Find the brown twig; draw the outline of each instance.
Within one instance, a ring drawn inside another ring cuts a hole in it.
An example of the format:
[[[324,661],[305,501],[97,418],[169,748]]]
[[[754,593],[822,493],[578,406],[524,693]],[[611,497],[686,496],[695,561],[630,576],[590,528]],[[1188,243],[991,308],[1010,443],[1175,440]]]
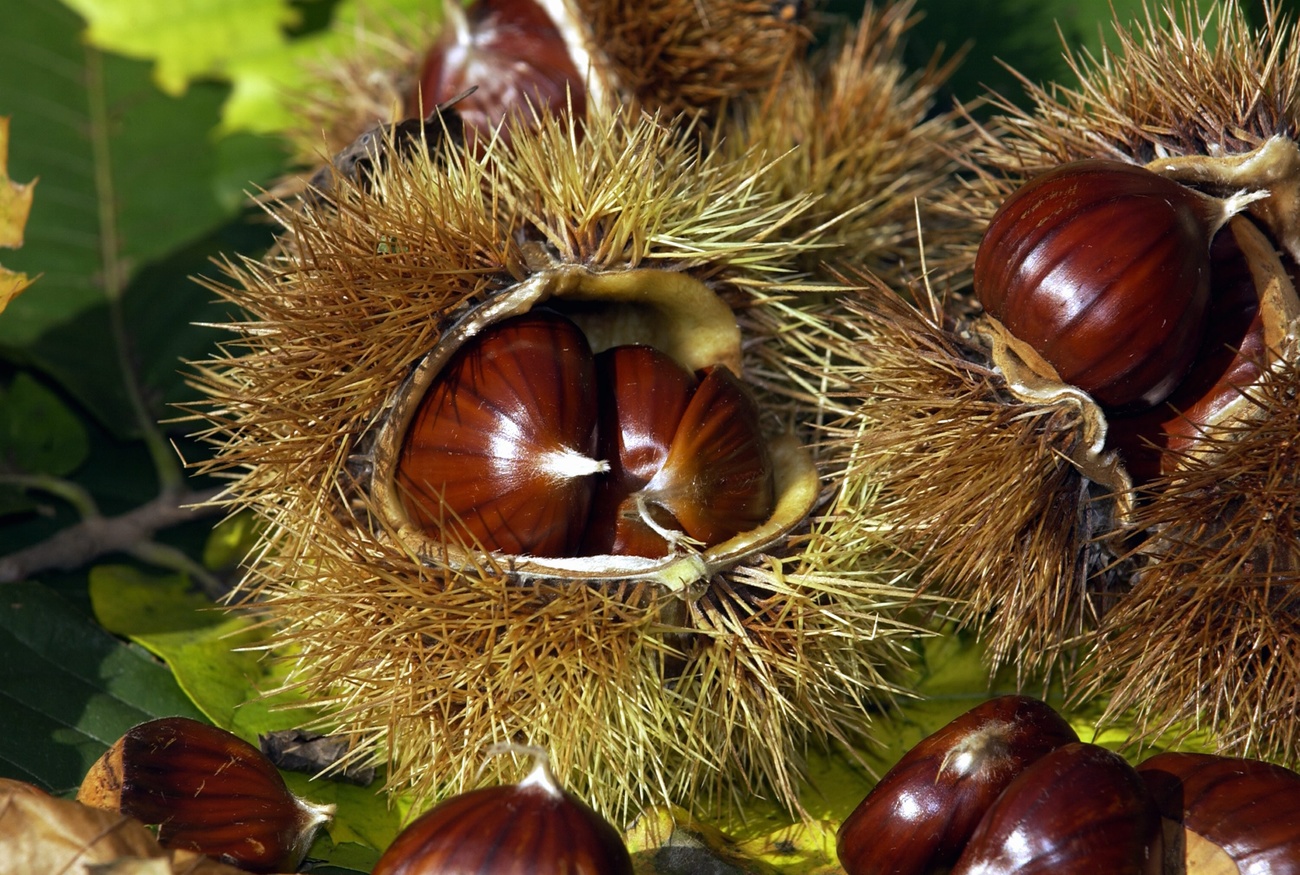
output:
[[[148,561],[156,561],[161,547],[152,540],[157,532],[175,525],[221,512],[221,508],[207,504],[216,494],[216,490],[165,492],[154,499],[119,516],[109,517],[92,514],[44,541],[0,558],[0,583],[18,582],[45,571],[66,571],[81,567],[99,557],[116,552],[136,555]],[[182,569],[192,574],[203,569],[195,567]]]

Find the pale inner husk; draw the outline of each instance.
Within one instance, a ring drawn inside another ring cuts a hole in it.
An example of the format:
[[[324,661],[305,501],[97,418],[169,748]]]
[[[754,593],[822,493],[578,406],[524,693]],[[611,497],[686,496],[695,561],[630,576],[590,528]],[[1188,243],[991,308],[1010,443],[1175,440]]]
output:
[[[485,555],[428,536],[406,513],[396,480],[397,464],[407,430],[430,386],[458,348],[489,326],[546,302],[561,308],[582,328],[595,352],[628,342],[652,345],[692,371],[718,364],[742,374],[740,331],[731,308],[703,283],[681,272],[643,269],[601,274],[576,265],[556,265],[544,269],[482,305],[448,331],[400,389],[374,443],[371,494],[374,505],[395,538],[414,554],[458,566],[489,563],[528,578],[653,581],[673,591],[692,593],[695,585],[782,539],[809,514],[819,491],[819,476],[810,454],[793,435],[780,435],[768,442],[774,469],[775,508],[765,524],[701,551],[677,544],[671,554],[661,558],[602,555],[556,558],[548,557]]]

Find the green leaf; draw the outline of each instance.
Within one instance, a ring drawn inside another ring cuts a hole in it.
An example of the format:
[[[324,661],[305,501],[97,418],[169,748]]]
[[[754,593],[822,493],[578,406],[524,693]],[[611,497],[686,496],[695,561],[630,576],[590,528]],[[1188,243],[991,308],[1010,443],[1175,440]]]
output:
[[[194,78],[221,74],[234,65],[283,46],[282,28],[297,23],[298,15],[285,0],[169,0],[165,2],[116,2],[112,0],[63,0],[89,21],[87,35],[92,43],[104,49],[137,58],[156,60],[153,74],[160,88],[172,96],[180,96]]]
[[[300,699],[288,694],[264,696],[284,682],[284,664],[266,660],[257,648],[265,644],[266,632],[245,615],[231,615],[191,588],[182,576],[149,576],[130,566],[98,566],[90,573],[90,594],[96,616],[106,628],[130,638],[163,659],[173,671],[180,686],[213,723],[257,744],[259,733],[306,726],[319,716],[317,711],[300,707]],[[390,806],[378,783],[364,788],[285,772],[286,779],[293,791],[316,802],[337,804],[338,812],[328,831],[333,843],[359,844],[382,849],[397,835],[403,811],[400,806]]]
[[[90,442],[81,423],[56,394],[42,386],[28,373],[19,373],[7,390],[0,395],[0,468],[11,467],[20,472],[61,477],[80,467],[90,452]]]
[[[269,695],[284,681],[284,663],[271,661],[255,648],[265,643],[265,631],[246,615],[233,615],[213,604],[181,575],[149,576],[133,566],[109,565],[93,567],[89,576],[90,596],[96,617],[106,629],[129,638],[164,660],[173,672],[180,686],[212,722],[256,744],[258,734],[308,725],[319,716],[316,711],[299,707],[300,700],[288,694]]]
[[[271,166],[269,148],[219,151],[210,135],[228,90],[212,83],[197,83],[181,100],[162,95],[150,81],[147,64],[104,55],[82,42],[82,20],[62,5],[37,0],[7,5],[0,34],[0,93],[13,117],[10,165],[19,178],[41,177],[40,189],[26,229],[26,246],[7,258],[15,268],[42,275],[39,292],[19,296],[0,317],[0,353],[52,375],[116,434],[135,436],[139,430],[122,375],[123,356],[147,377],[142,393],[153,414],[162,415],[179,384],[177,354],[199,357],[211,348],[216,332],[192,327],[191,321],[218,319],[224,311],[210,303],[211,295],[188,280],[224,242],[216,232],[235,216],[229,192],[242,167],[265,180]],[[119,356],[109,301],[123,301],[126,347]]]
[[[0,707],[4,714],[5,732],[0,733],[0,773],[62,793],[73,790],[96,759],[131,726],[159,716],[203,717],[178,687],[167,669],[138,647],[123,644],[39,583],[6,584],[0,592]]]
[[[212,531],[205,545],[202,560],[204,567],[213,572],[238,566],[256,544],[261,527],[256,516],[250,511],[244,511],[236,514],[220,522]]]
[[[11,467],[22,473],[64,476],[76,470],[85,460],[89,452],[88,436],[80,421],[55,393],[44,387],[28,373],[19,373],[7,390],[0,395],[0,468]]]
[[[223,113],[223,131],[282,132],[292,120],[291,96],[308,82],[312,65],[326,52],[340,50],[356,38],[351,26],[359,21],[396,20],[428,18],[430,4],[425,0],[385,0],[367,3],[360,0],[345,0],[335,9],[339,28],[292,40],[286,31],[301,20],[300,10],[290,0],[174,0],[164,3],[147,0],[63,0],[88,18],[90,42],[101,49],[155,62],[154,77],[162,89],[171,95],[181,95],[194,80],[217,78],[231,82],[234,88]]]

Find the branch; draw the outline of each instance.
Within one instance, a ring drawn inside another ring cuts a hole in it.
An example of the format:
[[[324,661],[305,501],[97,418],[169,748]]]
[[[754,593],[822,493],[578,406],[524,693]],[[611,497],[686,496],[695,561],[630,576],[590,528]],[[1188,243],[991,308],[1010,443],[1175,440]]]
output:
[[[51,570],[67,571],[81,567],[106,554],[119,552],[137,555],[152,543],[155,533],[169,527],[224,511],[223,507],[206,504],[218,494],[218,490],[198,492],[165,493],[143,505],[116,517],[90,516],[41,542],[0,559],[0,584],[23,581],[35,574]]]

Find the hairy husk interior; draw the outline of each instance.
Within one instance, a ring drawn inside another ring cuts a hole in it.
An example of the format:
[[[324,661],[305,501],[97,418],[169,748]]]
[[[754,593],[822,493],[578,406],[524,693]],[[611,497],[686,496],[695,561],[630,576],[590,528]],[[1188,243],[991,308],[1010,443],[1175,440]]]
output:
[[[827,412],[808,375],[808,357],[843,342],[820,312],[826,297],[797,283],[794,266],[818,243],[817,233],[788,233],[813,197],[785,197],[764,181],[770,164],[756,151],[731,157],[701,148],[690,133],[644,116],[632,121],[588,118],[584,138],[565,123],[547,120],[538,133],[476,158],[444,143],[432,157],[393,162],[364,190],[339,182],[333,206],[276,209],[287,230],[272,256],[228,264],[231,282],[215,289],[247,313],[221,357],[198,366],[197,382],[212,399],[202,412],[221,450],[208,468],[236,473],[227,501],[254,509],[266,522],[266,535],[241,593],[277,624],[276,646],[295,661],[291,683],[328,708],[328,723],[389,767],[390,786],[427,800],[489,779],[509,780],[512,764],[484,754],[495,741],[547,747],[566,786],[612,818],[625,819],[646,803],[669,802],[701,807],[766,794],[795,809],[803,752],[810,743],[851,740],[867,729],[868,711],[889,697],[910,628],[898,619],[913,593],[881,582],[848,553],[826,549],[827,533],[853,524],[851,513],[812,518],[721,560],[684,588],[632,576],[585,580],[527,573],[509,557],[481,556],[460,543],[442,551],[413,543],[371,492],[373,438],[389,419],[408,376],[448,333],[540,277],[575,269],[613,288],[630,271],[669,272],[715,294],[737,313],[745,379],[755,389],[768,433],[796,437],[820,474],[823,501],[833,493],[849,443],[813,440],[812,427]]]
[[[1241,4],[1232,1],[1201,13],[1185,2],[1130,29],[1118,25],[1119,51],[1098,60],[1067,56],[1082,83],[1077,89],[1029,86],[1030,110],[994,98],[1002,115],[983,127],[969,158],[970,181],[945,201],[949,216],[967,221],[967,265],[996,207],[1029,178],[1070,160],[1101,157],[1138,164],[1219,197],[1244,189],[1269,192],[1246,211],[1268,238],[1256,255],[1247,254],[1270,329],[1264,373],[1202,437],[1195,450],[1171,459],[1170,470],[1135,493],[1101,472],[1117,464],[1096,441],[1107,425],[1098,408],[1068,386],[1055,402],[1025,400],[994,365],[993,342],[962,296],[945,300],[948,316],[923,292],[919,308],[882,290],[868,291],[855,306],[861,371],[842,391],[864,433],[856,477],[873,485],[883,535],[901,554],[920,560],[922,588],[960,600],[959,616],[985,631],[995,665],[1015,663],[1023,681],[1064,673],[1081,696],[1109,696],[1105,720],[1133,726],[1144,740],[1170,730],[1205,729],[1223,750],[1295,762],[1300,759],[1300,426],[1300,374],[1296,360],[1297,192],[1300,188],[1300,40],[1270,2],[1262,30],[1251,28]]]

